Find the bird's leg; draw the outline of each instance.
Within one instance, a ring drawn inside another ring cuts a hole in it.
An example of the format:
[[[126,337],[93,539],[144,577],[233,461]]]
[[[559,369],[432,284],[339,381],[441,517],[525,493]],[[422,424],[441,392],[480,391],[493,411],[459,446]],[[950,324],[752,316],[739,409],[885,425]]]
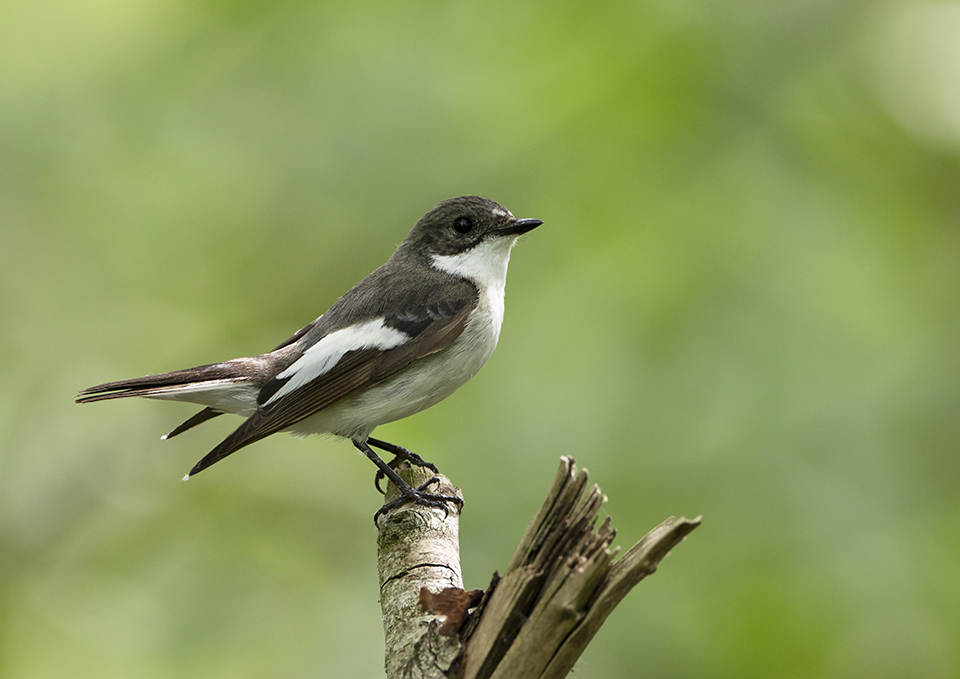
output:
[[[380,470],[387,478],[395,484],[400,493],[400,497],[384,504],[374,515],[374,522],[376,526],[379,516],[407,502],[413,502],[427,507],[442,508],[446,515],[448,511],[446,503],[451,502],[461,507],[463,502],[460,498],[453,496],[446,496],[424,492],[426,488],[440,479],[434,477],[415,489],[408,484],[386,463],[371,449],[367,442],[354,440],[355,447],[367,456]]]
[[[373,438],[368,438],[367,443],[372,446],[391,453],[394,457],[387,465],[394,470],[401,461],[408,461],[415,466],[425,467],[435,473],[439,473],[437,467],[431,463],[425,461],[418,455],[400,446],[381,440]],[[380,493],[384,495],[384,491],[380,487],[380,481],[386,476],[382,471],[378,470],[375,479],[375,486]]]

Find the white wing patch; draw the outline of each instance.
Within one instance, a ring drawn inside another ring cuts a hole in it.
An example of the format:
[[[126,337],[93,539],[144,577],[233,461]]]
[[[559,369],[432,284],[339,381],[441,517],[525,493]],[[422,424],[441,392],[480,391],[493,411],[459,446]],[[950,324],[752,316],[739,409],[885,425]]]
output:
[[[332,369],[348,351],[374,348],[386,351],[409,341],[410,336],[396,329],[385,326],[384,319],[380,318],[338,330],[327,335],[306,350],[303,356],[283,371],[277,375],[277,379],[290,379],[265,404],[269,404],[301,387]]]

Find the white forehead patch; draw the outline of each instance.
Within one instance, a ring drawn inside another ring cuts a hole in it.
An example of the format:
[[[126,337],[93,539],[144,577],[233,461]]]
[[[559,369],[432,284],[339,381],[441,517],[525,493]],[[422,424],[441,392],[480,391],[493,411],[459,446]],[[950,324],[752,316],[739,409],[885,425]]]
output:
[[[513,217],[512,213],[498,207],[492,209],[492,212],[495,216],[503,218],[506,217]]]

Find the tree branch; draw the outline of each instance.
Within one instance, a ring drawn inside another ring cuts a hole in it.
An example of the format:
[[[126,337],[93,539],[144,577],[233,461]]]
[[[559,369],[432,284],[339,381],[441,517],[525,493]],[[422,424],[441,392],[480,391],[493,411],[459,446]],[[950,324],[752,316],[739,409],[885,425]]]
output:
[[[586,469],[578,472],[573,460],[565,456],[543,503],[528,528],[501,579],[497,574],[483,596],[462,591],[457,538],[459,515],[454,507],[445,518],[444,511],[406,504],[383,517],[379,526],[381,601],[384,617],[387,677],[456,677],[460,679],[532,678],[557,679],[566,676],[612,610],[639,581],[655,571],[660,560],[700,523],[700,519],[667,519],[615,561],[619,548],[609,549],[615,534],[608,517],[597,529],[597,514],[606,497],[595,484],[584,496],[588,480]],[[413,486],[430,478],[427,469],[403,469],[402,476]],[[440,494],[458,493],[442,476]],[[479,604],[467,618],[467,609]]]
[[[448,589],[463,590],[459,554],[459,511],[456,506],[450,506],[446,515],[443,510],[411,504],[405,504],[383,515],[378,522],[378,564],[381,606],[385,637],[385,670],[390,679],[403,677],[444,678],[460,652],[460,645],[456,637],[440,636],[441,621],[437,615],[423,612],[418,603],[421,590],[439,592]],[[436,475],[422,467],[411,467],[404,462],[397,470],[401,477],[415,489]],[[439,489],[431,487],[431,492],[462,497],[461,491],[453,487],[446,477],[440,476]],[[385,499],[389,501],[399,496],[395,486],[389,482]]]

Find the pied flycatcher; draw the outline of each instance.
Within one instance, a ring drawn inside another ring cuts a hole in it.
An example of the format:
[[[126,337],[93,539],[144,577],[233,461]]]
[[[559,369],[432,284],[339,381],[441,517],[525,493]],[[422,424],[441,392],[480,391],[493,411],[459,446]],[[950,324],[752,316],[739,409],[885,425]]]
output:
[[[510,252],[518,237],[543,223],[536,219],[518,219],[497,203],[474,195],[445,200],[419,220],[388,261],[344,294],[328,311],[267,354],[144,377],[102,384],[83,390],[76,399],[80,404],[129,396],[192,402],[206,407],[162,438],[168,439],[225,412],[239,415],[247,419],[191,469],[185,480],[243,447],[283,430],[298,435],[331,434],[348,439],[378,467],[399,489],[400,498],[383,506],[373,518],[404,501],[445,508],[445,502],[461,502],[458,498],[427,493],[425,489],[435,479],[414,490],[392,468],[403,459],[436,471],[435,467],[404,448],[370,437],[376,426],[410,416],[440,402],[478,373],[496,348],[504,312],[504,288]],[[371,445],[395,456],[388,465],[371,449]]]

